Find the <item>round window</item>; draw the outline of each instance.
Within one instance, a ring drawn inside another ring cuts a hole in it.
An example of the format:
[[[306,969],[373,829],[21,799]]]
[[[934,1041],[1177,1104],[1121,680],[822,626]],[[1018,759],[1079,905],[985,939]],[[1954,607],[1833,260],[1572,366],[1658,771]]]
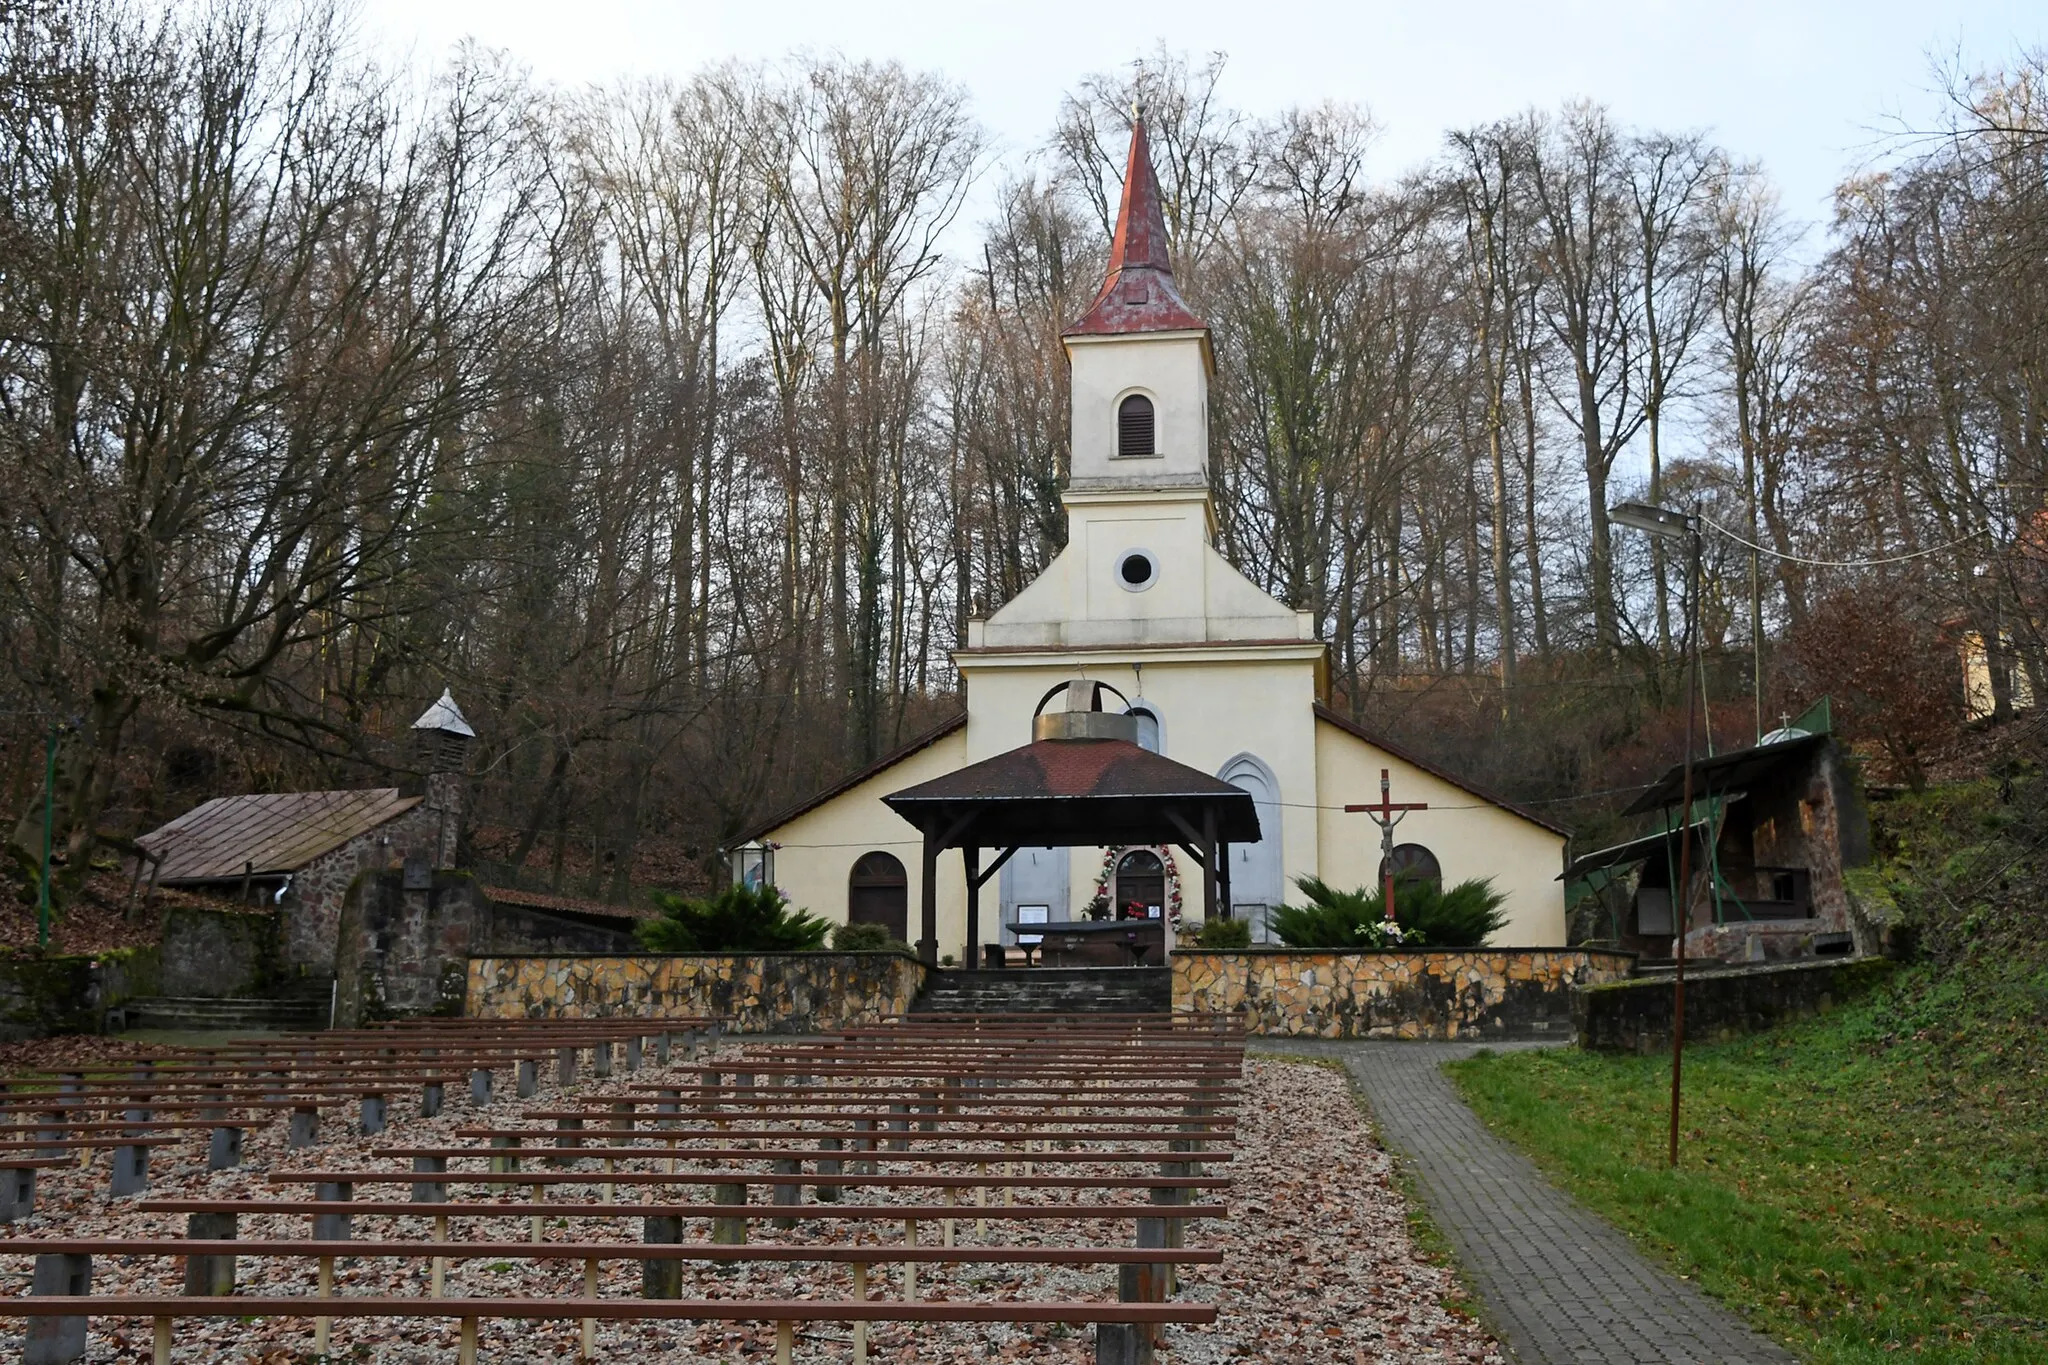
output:
[[[1118,582],[1125,590],[1135,592],[1142,591],[1150,587],[1158,578],[1158,567],[1155,559],[1149,551],[1139,549],[1127,551],[1119,558],[1116,570]]]

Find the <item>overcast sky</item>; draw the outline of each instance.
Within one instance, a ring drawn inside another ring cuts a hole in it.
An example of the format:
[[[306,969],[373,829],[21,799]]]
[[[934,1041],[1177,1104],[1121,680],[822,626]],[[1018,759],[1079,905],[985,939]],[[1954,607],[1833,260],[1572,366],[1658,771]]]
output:
[[[2016,50],[2048,42],[2048,5],[2011,0],[1902,3],[1898,0],[1727,0],[1712,5],[1640,0],[1405,0],[1188,0],[1184,3],[1033,0],[1000,6],[892,0],[364,0],[365,29],[377,43],[433,63],[466,35],[507,51],[543,79],[576,84],[630,74],[684,74],[722,57],[775,58],[800,45],[942,71],[965,86],[999,147],[1015,154],[1037,145],[1054,119],[1059,97],[1084,74],[1126,64],[1163,40],[1178,51],[1228,53],[1224,92],[1232,105],[1257,115],[1331,98],[1366,105],[1384,129],[1378,172],[1390,177],[1430,157],[1444,130],[1583,95],[1608,105],[1626,124],[1708,129],[1737,156],[1762,159],[1782,188],[1786,209],[1805,221],[1825,219],[1831,189],[1844,170],[1868,160],[1900,119],[1924,125],[1939,108],[1930,60],[1960,53],[1967,67],[2008,61]]]

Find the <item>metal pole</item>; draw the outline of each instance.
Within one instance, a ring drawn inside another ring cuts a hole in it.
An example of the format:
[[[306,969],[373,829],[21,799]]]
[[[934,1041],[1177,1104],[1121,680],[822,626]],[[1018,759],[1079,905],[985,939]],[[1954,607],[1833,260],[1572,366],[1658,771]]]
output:
[[[1758,551],[1752,548],[1750,554],[1753,677],[1752,681],[1754,708],[1755,737],[1753,742],[1760,743],[1764,732],[1763,727],[1764,705],[1763,690],[1764,672],[1762,656],[1764,633],[1761,617],[1761,603],[1760,560]]]
[[[49,729],[46,756],[45,809],[43,829],[41,867],[38,901],[38,951],[47,951],[49,946],[51,919],[50,879],[51,872],[54,817],[54,785],[60,725],[54,725]]]
[[[1669,1165],[1678,1166],[1684,1035],[1685,941],[1689,911],[1694,742],[1694,724],[1699,673],[1693,656],[1697,647],[1697,629],[1701,536],[1695,521],[1690,532],[1686,624],[1687,692],[1680,828],[1679,880],[1674,899],[1675,958],[1671,1103],[1669,1129]]]

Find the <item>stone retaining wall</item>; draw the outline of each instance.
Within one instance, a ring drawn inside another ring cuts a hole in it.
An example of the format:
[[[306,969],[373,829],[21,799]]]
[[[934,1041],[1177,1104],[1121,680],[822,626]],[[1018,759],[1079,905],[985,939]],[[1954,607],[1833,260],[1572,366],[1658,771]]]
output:
[[[1707,1042],[1755,1032],[1823,1012],[1886,979],[1894,966],[1887,958],[1861,958],[1688,972],[1685,996],[1687,1042]],[[1581,992],[1573,1008],[1580,1044],[1597,1051],[1654,1052],[1670,1049],[1674,992],[1672,978],[1665,976],[1604,984]]]
[[[1577,989],[1626,977],[1633,968],[1633,954],[1584,949],[1506,949],[1321,952],[1274,949],[1215,951],[1177,949],[1172,956],[1174,1010],[1185,1014],[1242,1013],[1251,1032],[1275,1037],[1440,1039],[1562,1036],[1571,1030],[1572,996]]]
[[[468,964],[466,1015],[501,1018],[717,1015],[726,1018],[734,1031],[802,1033],[866,1023],[906,1012],[925,982],[926,968],[905,952],[712,954],[550,957],[473,957]]]
[[[156,993],[159,970],[158,950],[152,946],[111,951],[97,955],[0,955],[0,1042],[38,1038],[61,1034],[98,1034],[105,1030],[109,1013],[134,998]]]
[[[213,998],[266,996],[281,979],[280,954],[280,916],[274,911],[175,905],[165,911],[160,941],[161,975],[156,989],[163,995]]]

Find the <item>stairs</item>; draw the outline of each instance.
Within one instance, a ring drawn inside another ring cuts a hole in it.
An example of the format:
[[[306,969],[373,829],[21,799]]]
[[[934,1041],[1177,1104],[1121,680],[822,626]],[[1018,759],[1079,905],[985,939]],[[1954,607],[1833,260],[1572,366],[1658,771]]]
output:
[[[126,1028],[190,1031],[227,1030],[265,1030],[298,1031],[325,1028],[329,1021],[331,980],[311,979],[291,984],[275,998],[193,997],[156,996],[131,999],[123,1006]]]
[[[1164,967],[1130,968],[1019,968],[992,970],[942,970],[932,973],[925,989],[911,1006],[911,1013],[1023,1014],[1044,1013],[1169,1013],[1171,1006],[1171,971]]]

